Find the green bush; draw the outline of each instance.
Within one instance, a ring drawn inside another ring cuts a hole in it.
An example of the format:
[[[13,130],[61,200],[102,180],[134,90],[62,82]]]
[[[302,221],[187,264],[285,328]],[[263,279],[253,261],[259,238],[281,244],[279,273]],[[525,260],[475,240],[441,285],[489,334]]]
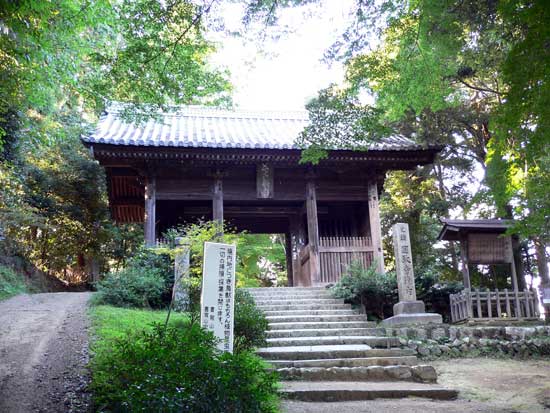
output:
[[[368,315],[378,319],[387,318],[393,316],[393,305],[398,302],[398,295],[397,282],[394,273],[378,274],[373,266],[366,270],[360,263],[355,262],[350,265],[347,272],[332,289],[334,295],[354,304],[362,305]],[[415,285],[418,299],[424,301],[427,311],[440,313],[447,322],[450,317],[450,302],[449,295],[463,290],[462,284],[457,282],[440,282],[438,275],[432,271],[420,269],[415,275]]]
[[[246,291],[242,289],[237,289],[235,297],[235,313],[234,336],[234,346],[236,352],[247,350],[265,345],[267,333],[268,323],[264,313],[257,307],[251,295]]]
[[[97,412],[187,412],[200,413],[277,412],[276,374],[267,370],[263,361],[249,351],[232,354],[219,352],[215,347],[215,340],[211,333],[206,332],[196,323],[191,323],[182,328],[157,326],[151,331],[127,336],[116,341],[110,350],[96,354],[92,362],[92,380],[91,387]]]
[[[15,295],[23,293],[27,291],[27,289],[22,276],[16,273],[10,268],[0,264],[0,300],[8,298]]]
[[[147,268],[141,269],[129,267],[119,272],[107,274],[104,279],[96,284],[97,292],[94,297],[93,304],[105,304],[120,307],[130,307],[161,308],[164,306],[163,299],[163,293],[165,292],[166,284],[165,280],[161,275],[159,270]]]
[[[395,277],[392,273],[382,274],[377,273],[374,265],[366,269],[358,262],[353,262],[346,273],[332,289],[334,295],[339,298],[343,298],[347,301],[352,303],[364,306],[366,313],[379,319],[383,319],[392,315],[392,305],[397,302],[397,285]]]
[[[166,308],[169,304],[171,299],[171,292],[174,280],[173,265],[170,258],[167,254],[159,254],[149,249],[142,248],[127,262],[127,266],[121,271],[109,273],[95,285],[97,292],[93,300],[93,304],[106,304],[121,307]]]

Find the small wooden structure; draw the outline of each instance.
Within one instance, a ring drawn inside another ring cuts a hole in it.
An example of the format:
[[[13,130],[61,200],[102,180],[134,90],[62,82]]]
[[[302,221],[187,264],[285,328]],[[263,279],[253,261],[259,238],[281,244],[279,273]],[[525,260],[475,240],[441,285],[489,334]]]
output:
[[[519,291],[517,274],[513,256],[512,237],[505,233],[513,222],[506,220],[491,219],[479,220],[458,220],[442,219],[443,227],[439,235],[438,240],[459,241],[461,254],[464,291],[450,296],[451,314],[452,323],[468,320],[482,320],[505,319],[522,320],[535,319],[539,318],[538,298],[536,290],[529,290]],[[511,290],[480,291],[471,287],[469,264],[485,264],[489,265],[500,264],[507,264],[510,270],[511,278]]]
[[[336,282],[354,259],[367,266],[376,261],[379,272],[384,272],[381,229],[378,202],[386,171],[409,169],[432,162],[439,148],[421,146],[402,136],[384,138],[362,151],[342,150],[329,151],[328,157],[315,166],[300,164],[301,151],[293,142],[308,123],[307,112],[256,112],[232,111],[200,107],[179,107],[141,125],[124,122],[120,117],[118,108],[113,107],[101,119],[94,134],[81,138],[93,155],[106,169],[110,206],[113,218],[122,223],[144,223],[146,244],[154,245],[157,236],[170,227],[195,221],[201,218],[228,222],[239,230],[246,230],[252,233],[282,233],[286,235],[289,285],[308,286]]]

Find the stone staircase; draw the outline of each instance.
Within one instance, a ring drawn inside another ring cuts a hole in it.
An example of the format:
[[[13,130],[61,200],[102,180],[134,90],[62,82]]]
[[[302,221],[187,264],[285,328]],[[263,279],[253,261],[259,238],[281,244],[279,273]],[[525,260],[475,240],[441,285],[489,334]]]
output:
[[[269,322],[267,347],[258,349],[257,353],[271,364],[283,380],[282,393],[284,397],[306,401],[324,401],[365,400],[382,397],[386,398],[415,396],[437,399],[454,399],[458,393],[435,384],[437,377],[434,367],[419,364],[414,351],[408,348],[401,348],[398,337],[384,337],[384,329],[377,328],[375,323],[367,321],[366,316],[355,312],[343,300],[333,298],[325,287],[293,287],[289,288],[252,288],[248,290],[254,298],[258,307],[264,311]]]

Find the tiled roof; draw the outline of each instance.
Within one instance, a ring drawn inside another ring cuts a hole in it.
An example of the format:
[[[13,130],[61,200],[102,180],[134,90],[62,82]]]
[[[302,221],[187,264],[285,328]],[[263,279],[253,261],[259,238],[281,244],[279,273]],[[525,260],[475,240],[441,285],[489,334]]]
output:
[[[438,240],[458,240],[459,238],[458,233],[462,231],[463,233],[474,232],[481,233],[485,232],[496,233],[504,233],[514,224],[514,220],[498,219],[488,219],[466,220],[440,219],[443,226],[438,236]]]
[[[258,112],[220,109],[196,106],[183,106],[172,112],[160,114],[160,120],[150,120],[143,124],[138,125],[121,120],[119,109],[115,107],[110,109],[101,118],[94,133],[83,137],[83,142],[119,145],[167,147],[239,148],[264,149],[299,149],[295,143],[296,138],[308,124],[307,112]],[[404,136],[391,136],[370,145],[369,150],[419,150],[424,148]]]

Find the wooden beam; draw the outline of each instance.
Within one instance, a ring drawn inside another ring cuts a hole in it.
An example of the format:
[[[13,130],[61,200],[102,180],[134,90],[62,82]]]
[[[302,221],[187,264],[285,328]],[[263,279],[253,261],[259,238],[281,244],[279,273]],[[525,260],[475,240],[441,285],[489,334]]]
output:
[[[385,273],[384,264],[384,256],[382,244],[382,238],[379,205],[378,190],[376,181],[369,181],[367,191],[368,189],[369,207],[369,214],[370,234],[374,251],[374,258],[376,261],[377,272],[382,274]]]
[[[156,241],[156,178],[153,174],[149,174],[146,178],[145,195],[145,206],[144,229],[145,244],[150,247],[155,245]]]
[[[319,249],[319,229],[316,194],[316,189],[315,180],[311,177],[309,177],[306,184],[306,203],[307,219],[308,243],[310,250],[310,269],[311,285],[315,285],[320,283],[320,272]]]

